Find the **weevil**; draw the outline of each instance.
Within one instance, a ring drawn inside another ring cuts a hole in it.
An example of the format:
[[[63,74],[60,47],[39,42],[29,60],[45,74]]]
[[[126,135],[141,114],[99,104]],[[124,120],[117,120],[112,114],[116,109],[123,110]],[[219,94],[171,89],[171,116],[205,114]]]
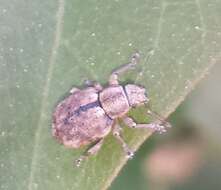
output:
[[[100,149],[104,141],[104,139],[111,131],[113,135],[121,145],[127,157],[132,158],[134,153],[127,145],[122,136],[121,128],[117,120],[121,119],[129,128],[144,128],[153,130],[161,133],[165,132],[167,127],[171,125],[162,117],[149,109],[148,109],[147,114],[149,114],[156,118],[154,122],[146,124],[137,124],[132,118],[127,116],[127,114],[131,108],[137,107],[143,105],[147,105],[149,98],[146,89],[140,85],[132,84],[121,85],[119,82],[118,77],[127,71],[134,68],[137,64],[140,58],[140,54],[137,52],[132,55],[129,63],[122,66],[113,71],[109,78],[109,86],[103,87],[97,82],[86,81],[86,87],[82,89],[76,88],[72,88],[68,97],[67,97],[56,106],[53,115],[52,134],[62,144],[67,147],[78,149],[79,148],[86,145],[94,144],[86,150],[75,162],[77,166],[80,166],[81,161],[91,155],[95,155]]]

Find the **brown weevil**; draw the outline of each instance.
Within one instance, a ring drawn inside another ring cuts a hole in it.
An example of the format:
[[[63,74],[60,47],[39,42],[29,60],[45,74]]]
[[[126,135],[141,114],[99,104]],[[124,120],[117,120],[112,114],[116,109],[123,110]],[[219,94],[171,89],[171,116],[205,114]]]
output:
[[[118,76],[122,74],[126,71],[132,68],[137,64],[141,54],[137,52],[132,55],[129,63],[120,67],[111,73],[109,80],[109,85],[104,88],[97,82],[91,82],[87,81],[87,87],[83,89],[73,88],[70,92],[71,94],[57,105],[53,114],[53,118],[52,133],[55,138],[66,147],[74,148],[78,148],[89,144],[94,143],[80,158],[76,160],[76,165],[79,166],[81,161],[89,156],[97,153],[101,147],[106,136],[111,132],[123,147],[124,151],[129,158],[132,158],[134,153],[127,145],[123,139],[121,133],[121,128],[117,122],[120,118],[129,128],[145,128],[160,132],[160,133],[165,132],[167,127],[170,127],[170,124],[157,114],[149,110],[146,112],[156,118],[156,121],[148,124],[136,124],[132,118],[127,116],[128,111],[133,107],[135,107],[147,104],[149,100],[145,88],[134,84],[128,84],[124,86],[120,85],[118,81]]]

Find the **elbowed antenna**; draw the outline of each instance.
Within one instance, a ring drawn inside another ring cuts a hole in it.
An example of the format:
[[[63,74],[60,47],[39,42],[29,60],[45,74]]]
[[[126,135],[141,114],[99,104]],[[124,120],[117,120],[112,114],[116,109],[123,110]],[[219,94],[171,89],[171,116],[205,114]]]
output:
[[[141,57],[139,52],[137,51],[133,54],[132,54],[130,63],[134,65],[135,65],[139,62],[140,58]]]
[[[149,108],[148,104],[145,104],[145,106],[148,110],[147,109],[147,114],[153,117],[154,118],[155,118],[162,122],[162,126],[163,125],[168,128],[171,128],[172,126],[167,120],[166,118],[157,113],[153,111]]]

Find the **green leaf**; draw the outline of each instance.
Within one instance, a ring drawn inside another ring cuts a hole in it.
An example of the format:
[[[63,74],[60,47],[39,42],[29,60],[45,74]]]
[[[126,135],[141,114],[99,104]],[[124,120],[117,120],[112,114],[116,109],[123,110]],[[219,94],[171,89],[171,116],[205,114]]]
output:
[[[72,163],[85,149],[70,150],[57,143],[51,136],[51,115],[56,104],[65,97],[72,86],[81,86],[85,79],[96,80],[105,84],[111,71],[115,68],[127,62],[129,57],[135,50],[139,50],[142,55],[141,62],[136,71],[132,72],[121,78],[122,82],[132,81],[145,86],[149,92],[152,108],[167,117],[214,63],[220,61],[221,37],[221,11],[221,1],[195,0],[177,1],[173,0],[161,1],[145,0],[135,1],[131,0],[127,1],[69,0],[70,1],[60,0],[56,1],[48,0],[28,1],[9,0],[0,2],[0,97],[1,101],[0,114],[0,182],[1,189],[45,189],[49,190],[64,189],[106,189],[125,163],[126,159],[121,148],[112,136],[108,136],[102,149],[97,156],[91,158],[82,164],[81,168],[73,168]],[[137,149],[140,145],[150,134],[147,130],[133,130],[125,128],[124,133],[125,139],[133,149]],[[137,121],[147,121],[143,109],[137,109],[131,113]],[[155,54],[147,61],[150,51]]]

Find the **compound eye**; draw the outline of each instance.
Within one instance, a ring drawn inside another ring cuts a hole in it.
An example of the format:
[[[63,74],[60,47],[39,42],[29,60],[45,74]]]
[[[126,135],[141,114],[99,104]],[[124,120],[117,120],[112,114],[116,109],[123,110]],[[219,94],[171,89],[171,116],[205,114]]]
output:
[[[144,94],[147,98],[148,96],[148,94],[146,90],[144,93]]]

